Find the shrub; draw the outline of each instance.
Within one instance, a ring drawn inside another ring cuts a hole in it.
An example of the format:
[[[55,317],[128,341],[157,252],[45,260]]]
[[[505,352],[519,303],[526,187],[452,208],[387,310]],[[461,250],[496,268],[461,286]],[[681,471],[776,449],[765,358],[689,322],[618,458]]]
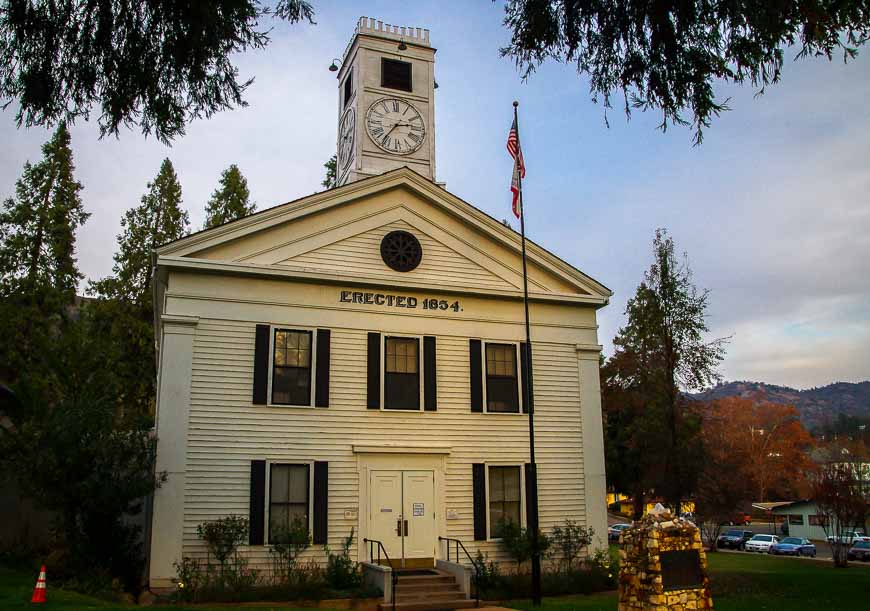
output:
[[[587,548],[591,542],[594,534],[594,529],[577,525],[573,520],[566,520],[564,526],[556,526],[552,532],[552,541],[554,546],[561,558],[561,562],[566,572],[572,572],[575,563],[583,549]]]
[[[517,564],[517,569],[519,572],[521,565],[531,558],[533,554],[534,544],[531,531],[518,525],[513,522],[507,522],[502,528],[501,534],[502,538],[501,545],[510,556]],[[542,558],[546,557],[551,544],[550,538],[538,529],[538,551]]]
[[[349,551],[354,539],[354,530],[352,527],[349,536],[343,541],[341,554],[331,554],[328,545],[325,549],[327,555],[326,580],[330,587],[342,590],[358,587],[362,584],[362,576],[359,570],[357,563],[351,559]]]
[[[295,575],[298,556],[310,546],[311,540],[306,520],[297,516],[291,523],[289,527],[276,529],[272,537],[273,541],[269,549],[273,563],[273,581],[277,584],[288,584],[305,579],[304,575]]]
[[[586,561],[586,565],[590,573],[598,575],[600,579],[606,580],[610,587],[615,587],[619,570],[618,556],[614,556],[608,549],[599,549]]]
[[[475,560],[478,570],[475,575],[477,582],[477,587],[480,592],[487,592],[496,588],[500,581],[500,572],[498,565],[488,559],[488,554],[486,557],[479,549]]]
[[[214,521],[199,524],[197,528],[197,535],[207,543],[210,554],[216,558],[223,570],[230,558],[235,556],[239,545],[247,537],[249,524],[246,518],[239,516],[228,516]]]
[[[197,600],[197,595],[205,581],[205,575],[201,566],[197,559],[188,557],[184,557],[180,563],[174,561],[173,566],[176,571],[176,578],[175,580],[177,587],[175,594],[175,599],[183,602],[193,602]]]

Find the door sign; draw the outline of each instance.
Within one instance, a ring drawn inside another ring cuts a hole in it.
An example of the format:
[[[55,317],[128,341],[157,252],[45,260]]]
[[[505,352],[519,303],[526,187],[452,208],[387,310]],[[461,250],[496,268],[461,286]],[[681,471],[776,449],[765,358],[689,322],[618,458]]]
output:
[[[413,506],[413,516],[417,517],[420,516],[424,516],[424,503],[413,503],[412,508]]]

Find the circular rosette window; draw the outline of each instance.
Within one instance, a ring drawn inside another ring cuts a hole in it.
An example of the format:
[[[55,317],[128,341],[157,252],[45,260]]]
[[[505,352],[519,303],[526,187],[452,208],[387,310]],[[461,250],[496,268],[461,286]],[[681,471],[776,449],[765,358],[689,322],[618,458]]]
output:
[[[393,270],[401,272],[407,272],[417,268],[422,259],[422,248],[417,238],[409,232],[397,230],[389,233],[383,238],[380,247],[381,256],[385,264]]]

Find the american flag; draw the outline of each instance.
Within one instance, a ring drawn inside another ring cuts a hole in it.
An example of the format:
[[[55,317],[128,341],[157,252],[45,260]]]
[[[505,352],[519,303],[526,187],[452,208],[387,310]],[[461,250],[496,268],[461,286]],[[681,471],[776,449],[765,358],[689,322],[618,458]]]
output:
[[[511,185],[511,191],[513,195],[512,202],[512,208],[516,217],[520,219],[521,211],[520,193],[521,187],[520,182],[525,176],[525,168],[522,151],[520,145],[518,134],[517,121],[515,116],[509,132],[506,146],[509,153],[514,160],[514,166]]]

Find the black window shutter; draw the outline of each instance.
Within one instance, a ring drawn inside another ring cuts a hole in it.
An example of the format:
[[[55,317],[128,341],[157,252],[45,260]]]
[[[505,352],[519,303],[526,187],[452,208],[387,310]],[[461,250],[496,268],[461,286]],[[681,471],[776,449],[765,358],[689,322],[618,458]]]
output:
[[[254,367],[253,390],[253,403],[262,405],[267,403],[268,372],[269,362],[270,326],[258,324],[256,330]]]
[[[370,332],[368,336],[367,377],[367,409],[379,409],[380,405],[380,360],[381,338],[380,333]]]
[[[523,409],[523,413],[529,413],[532,406],[533,408],[533,386],[532,363],[532,357],[531,350],[524,341],[520,345],[520,364],[521,372],[522,392],[521,397]],[[525,366],[528,360],[528,368]]]
[[[328,539],[328,462],[322,462],[318,461],[314,463],[314,489],[313,512],[313,531],[312,540],[314,544],[326,544]]]
[[[329,387],[330,365],[330,340],[331,334],[330,330],[324,329],[318,329],[316,339],[317,361],[315,375],[315,406],[324,408],[329,407]]]
[[[533,466],[531,463],[525,463],[524,467],[525,475],[526,519],[526,524],[538,523],[537,485],[535,485],[537,477],[536,465]]]
[[[265,508],[265,492],[266,464],[265,460],[252,460],[251,464],[250,487],[249,528],[249,545],[264,545]]]
[[[424,400],[424,411],[437,411],[437,406],[436,355],[436,338],[432,336],[424,336]]]
[[[472,463],[473,485],[473,510],[474,532],[474,540],[487,540],[487,509],[485,479],[485,464],[481,463]]]
[[[475,339],[470,339],[469,344],[470,370],[471,412],[483,412],[483,394],[481,358],[481,340]]]

